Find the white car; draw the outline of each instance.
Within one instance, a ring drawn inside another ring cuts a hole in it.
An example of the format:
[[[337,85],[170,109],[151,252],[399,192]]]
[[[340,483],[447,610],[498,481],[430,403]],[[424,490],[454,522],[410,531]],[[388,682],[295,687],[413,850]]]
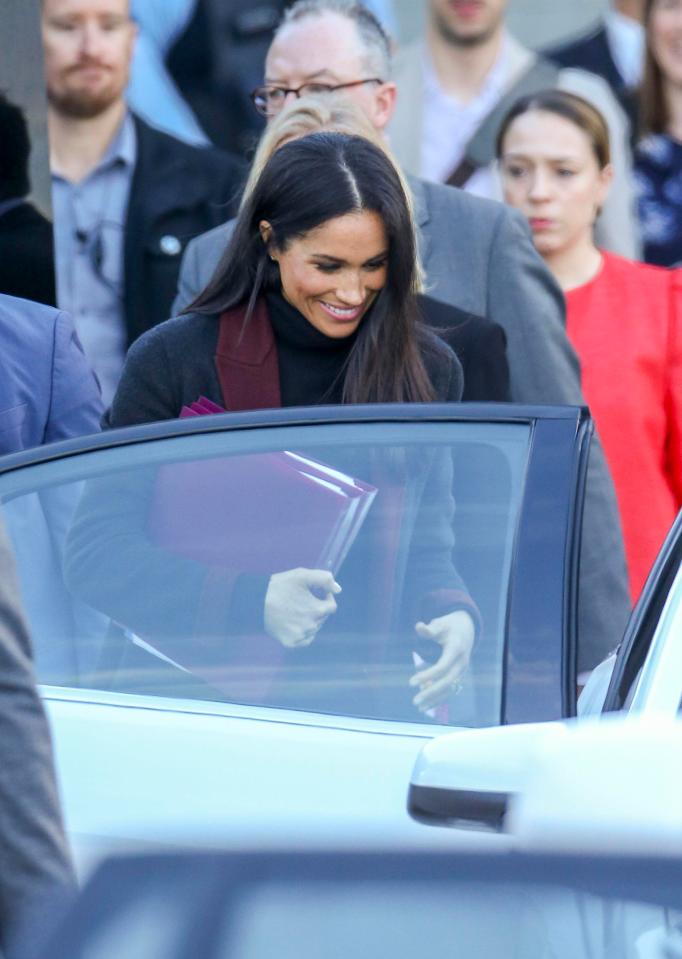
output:
[[[563,719],[576,713],[578,554],[584,480],[593,425],[584,409],[459,404],[451,406],[378,406],[266,411],[195,418],[126,429],[7,457],[0,464],[0,504],[17,556],[23,594],[34,638],[38,678],[50,718],[67,827],[79,856],[120,844],[235,841],[342,836],[352,842],[412,837],[431,842],[431,834],[410,820],[405,807],[405,790],[420,747],[448,729]],[[313,509],[300,509],[272,476],[293,453],[336,500],[355,484],[378,491],[347,559],[334,573],[343,587],[337,607],[310,646],[287,651],[263,630],[263,595],[284,551],[295,566],[316,565],[306,550],[319,533]],[[440,648],[416,636],[415,621],[435,618],[467,595],[456,575],[460,573],[481,615],[479,635],[463,689],[452,688],[435,708],[416,709],[410,679]],[[656,596],[643,610],[634,645],[658,617]],[[269,546],[261,517],[277,528]],[[223,492],[244,487],[244,498]],[[625,681],[613,679],[619,697]]]

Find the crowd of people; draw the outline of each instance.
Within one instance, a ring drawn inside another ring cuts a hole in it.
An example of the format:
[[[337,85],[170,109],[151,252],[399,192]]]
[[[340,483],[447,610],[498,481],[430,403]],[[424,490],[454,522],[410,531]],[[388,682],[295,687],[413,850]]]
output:
[[[599,435],[590,454],[580,559],[579,668],[588,671],[615,645],[682,496],[682,0],[617,0],[590,33],[539,54],[526,48],[506,29],[507,0],[426,0],[425,35],[399,47],[390,1],[322,0],[244,4],[227,0],[41,0],[41,19],[47,90],[53,224],[28,200],[30,144],[22,111],[0,95],[0,453],[133,423],[175,418],[200,396],[227,410],[336,403],[467,400],[590,405]],[[336,607],[337,583],[282,580],[280,574],[263,588],[266,628],[282,645],[308,645]],[[414,676],[417,707],[430,708],[466,667],[476,631],[476,608],[461,597],[423,628],[443,648],[438,662]],[[71,866],[60,852],[62,866],[44,880],[70,884]],[[294,629],[287,609],[304,593]],[[10,616],[11,600],[0,595],[0,622]]]

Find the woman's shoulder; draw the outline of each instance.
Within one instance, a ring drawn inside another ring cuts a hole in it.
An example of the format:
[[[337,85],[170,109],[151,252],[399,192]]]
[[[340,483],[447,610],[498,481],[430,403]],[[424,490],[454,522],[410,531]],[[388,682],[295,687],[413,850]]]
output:
[[[463,391],[464,381],[463,369],[460,361],[452,348],[432,330],[423,324],[419,331],[419,346],[426,371],[435,393],[435,401],[441,402],[461,401]]]
[[[163,353],[168,357],[176,355],[186,358],[188,349],[200,348],[203,344],[214,349],[219,327],[217,316],[194,313],[188,313],[167,320],[151,328],[141,335],[131,346],[129,356],[141,357],[145,356],[150,357]]]
[[[603,266],[600,278],[605,285],[621,289],[623,293],[627,293],[629,303],[633,299],[638,302],[645,300],[658,294],[667,296],[679,270],[672,270],[668,268],[629,259],[610,252],[602,251]]]
[[[472,321],[483,323],[489,322],[483,317],[460,308],[453,304],[444,302],[431,296],[427,292],[416,295],[417,302],[423,321],[430,327],[439,331],[446,329],[457,328],[468,324]]]

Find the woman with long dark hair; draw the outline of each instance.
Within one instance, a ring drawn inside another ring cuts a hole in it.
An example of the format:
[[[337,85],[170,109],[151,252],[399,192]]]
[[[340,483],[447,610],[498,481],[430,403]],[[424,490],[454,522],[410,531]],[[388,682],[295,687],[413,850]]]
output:
[[[259,398],[236,396],[230,383],[218,383],[213,360],[229,340],[235,362],[256,334],[274,340],[281,391],[280,402],[273,402],[273,384],[266,385],[262,406],[310,405],[325,402],[381,402],[459,400],[462,388],[460,364],[422,325],[415,298],[417,277],[415,237],[405,195],[394,167],[383,153],[363,138],[322,132],[286,144],[273,154],[236,221],[234,233],[209,286],[183,315],[151,330],[133,345],[107,420],[111,426],[177,417],[182,407],[202,394],[230,409],[253,408]]]
[[[682,266],[682,54],[682,0],[646,0],[644,11],[646,46],[644,76],[640,92],[640,139],[634,154],[635,184],[644,245],[644,257],[647,262],[662,266]]]
[[[283,145],[268,161],[241,210],[231,241],[209,286],[184,314],[149,331],[132,346],[107,420],[110,427],[177,417],[201,396],[228,410],[344,403],[458,401],[462,393],[462,370],[452,351],[421,323],[416,297],[418,273],[414,233],[409,207],[399,176],[385,153],[362,137],[320,132]],[[415,546],[398,562],[403,582],[393,587],[398,596],[404,588],[414,593],[412,609],[429,610],[409,631],[440,646],[438,661],[412,675],[414,706],[426,711],[447,697],[468,663],[475,632],[476,610],[452,564],[451,464],[444,450],[416,464],[407,500],[416,504],[408,523]],[[354,561],[352,554],[344,568],[344,596],[330,571],[297,569],[274,573],[260,582],[235,581],[235,603],[246,582],[261,629],[285,649],[312,645],[324,629],[326,643],[343,655],[344,608],[366,614],[368,630],[376,603],[368,596],[373,570],[371,562]],[[109,506],[99,535],[93,535],[92,515],[83,509],[70,541],[69,576],[72,583],[88,581],[88,570],[108,561],[102,543],[113,523]],[[139,522],[130,520],[131,510],[117,505],[119,544],[121,526],[130,527],[131,559],[107,576],[107,596],[85,595],[93,604],[136,630],[125,615],[126,590],[120,579],[140,567]],[[361,467],[375,474],[365,478],[380,485],[397,463],[378,464],[370,458]],[[123,606],[112,603],[112,581]],[[429,518],[420,522],[422,500]],[[387,539],[378,529],[375,542]]]

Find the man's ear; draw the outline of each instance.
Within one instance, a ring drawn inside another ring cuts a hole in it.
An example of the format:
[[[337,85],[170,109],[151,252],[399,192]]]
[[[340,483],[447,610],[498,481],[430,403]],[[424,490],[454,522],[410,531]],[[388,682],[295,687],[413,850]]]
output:
[[[397,96],[397,87],[395,83],[391,81],[387,81],[377,88],[375,96],[373,123],[377,130],[384,130],[392,118],[395,108]]]

